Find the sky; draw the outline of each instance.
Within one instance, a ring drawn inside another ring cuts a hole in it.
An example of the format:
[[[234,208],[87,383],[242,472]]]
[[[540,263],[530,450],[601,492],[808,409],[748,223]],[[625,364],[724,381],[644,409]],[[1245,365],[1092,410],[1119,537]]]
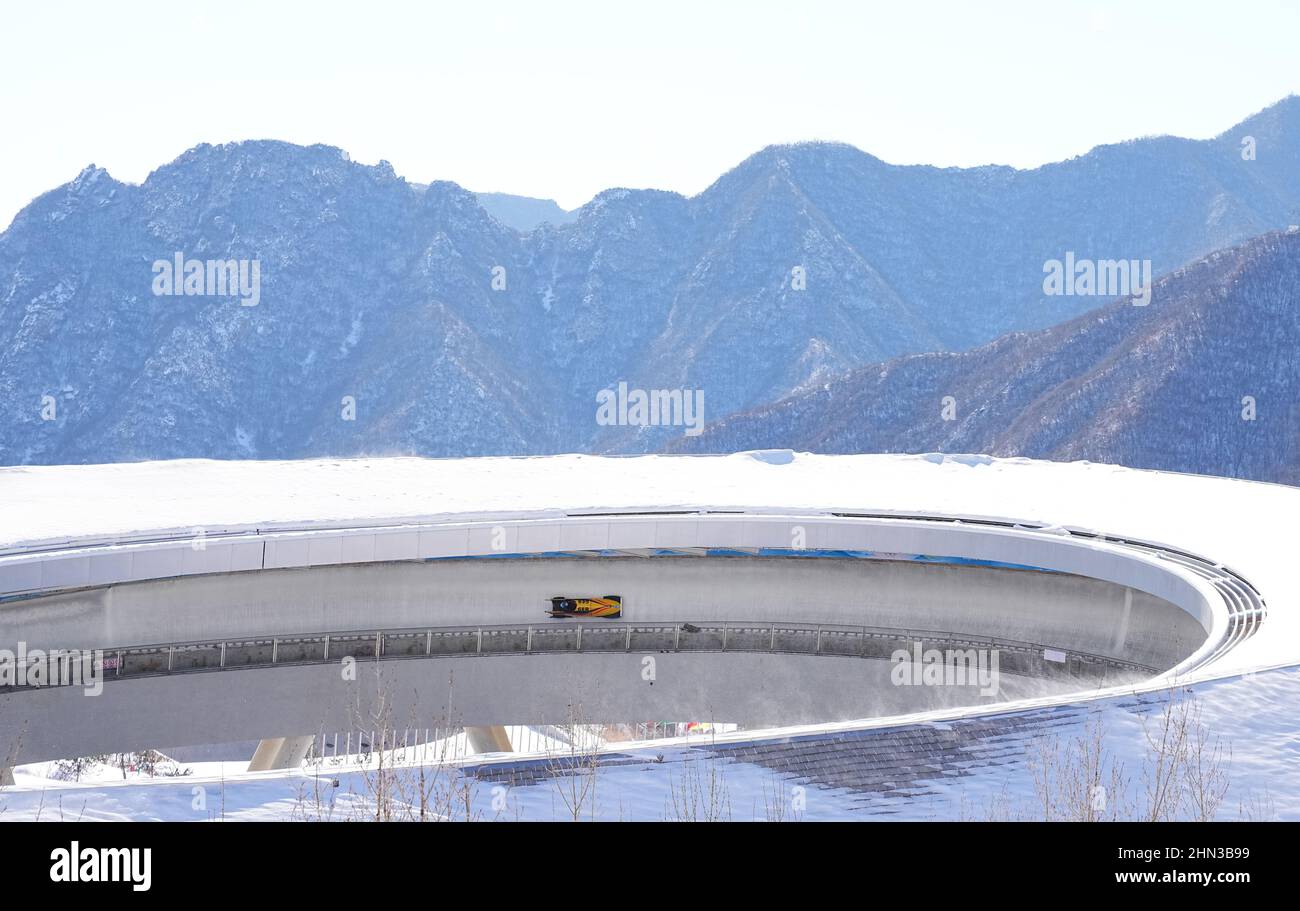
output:
[[[1097,145],[1153,134],[1212,137],[1289,94],[1300,93],[1300,4],[1292,2],[1115,2],[883,2],[823,0],[658,0],[654,2],[363,2],[42,2],[5,7],[0,22],[0,227],[37,195],[66,182],[92,161],[119,179],[136,183],[195,144],[267,138],[340,146],[360,163],[387,161],[412,183],[446,178],[470,189],[552,198],[572,209],[608,187],[652,187],[694,194],[764,145],[815,139],[845,141],[888,161],[958,167],[996,163],[1028,168],[1078,155]]]

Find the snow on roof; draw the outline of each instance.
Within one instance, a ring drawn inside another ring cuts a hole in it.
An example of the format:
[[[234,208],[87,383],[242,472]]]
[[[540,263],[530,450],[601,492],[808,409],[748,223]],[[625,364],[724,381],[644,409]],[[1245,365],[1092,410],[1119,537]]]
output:
[[[156,530],[310,524],[469,515],[489,517],[544,512],[694,508],[769,508],[997,517],[1049,525],[1067,525],[1175,544],[1190,527],[1220,527],[1226,545],[1242,527],[1281,526],[1288,509],[1300,507],[1300,488],[1199,476],[1135,470],[1088,462],[1062,463],[956,455],[818,455],[765,450],[726,456],[670,456],[608,457],[577,455],[513,458],[433,459],[401,458],[246,461],[181,460],[100,465],[0,468],[0,547],[72,536],[110,536]]]

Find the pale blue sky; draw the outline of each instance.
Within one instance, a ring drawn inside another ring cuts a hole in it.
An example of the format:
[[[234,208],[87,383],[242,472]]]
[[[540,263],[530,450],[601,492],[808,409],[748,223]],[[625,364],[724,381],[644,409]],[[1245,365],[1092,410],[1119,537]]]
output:
[[[572,208],[609,186],[655,187],[693,193],[768,143],[824,138],[849,142],[891,162],[968,166],[989,163],[1033,166],[1083,153],[1095,145],[1159,132],[1207,138],[1300,88],[1300,4],[1289,2],[905,2],[603,2],[394,3],[168,2],[108,3],[43,0],[0,12],[0,227],[34,196],[68,180],[90,161],[133,183],[196,143],[262,138],[339,145],[362,163],[386,158],[409,180],[451,179],[472,189],[551,197]]]

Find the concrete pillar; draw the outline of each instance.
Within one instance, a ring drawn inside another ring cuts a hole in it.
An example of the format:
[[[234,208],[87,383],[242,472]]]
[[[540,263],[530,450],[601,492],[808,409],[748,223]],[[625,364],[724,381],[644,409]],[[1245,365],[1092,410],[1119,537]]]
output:
[[[0,787],[7,786],[11,786],[15,785],[15,781],[12,769],[8,767],[0,767]]]
[[[248,766],[248,771],[261,771],[298,768],[303,762],[314,741],[314,736],[303,736],[265,739],[260,742]]]
[[[465,731],[471,751],[475,753],[494,752],[513,752],[508,733],[504,726],[466,726]]]

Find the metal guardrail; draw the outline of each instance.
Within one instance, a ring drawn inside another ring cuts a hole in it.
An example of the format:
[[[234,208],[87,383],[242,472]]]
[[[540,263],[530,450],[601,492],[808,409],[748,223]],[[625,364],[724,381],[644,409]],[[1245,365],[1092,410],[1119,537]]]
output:
[[[674,622],[645,622],[570,620],[543,623],[350,631],[288,636],[234,638],[102,649],[105,680],[216,671],[335,663],[345,658],[383,660],[448,657],[633,652],[672,653],[715,652],[792,654],[887,659],[898,649],[910,650],[919,641],[927,648],[997,650],[1001,669],[1046,675],[1069,673],[1090,675],[1113,671],[1154,674],[1160,669],[1108,656],[1076,652],[1033,643],[951,632],[836,625],[748,621]],[[1064,661],[1047,658],[1048,652],[1067,656]],[[23,688],[3,687],[0,692]]]

